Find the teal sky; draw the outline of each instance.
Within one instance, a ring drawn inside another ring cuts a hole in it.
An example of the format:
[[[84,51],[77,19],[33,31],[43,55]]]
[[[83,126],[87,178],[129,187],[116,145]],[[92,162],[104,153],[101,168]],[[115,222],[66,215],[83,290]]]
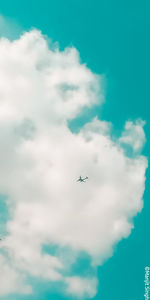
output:
[[[61,49],[71,45],[75,46],[79,51],[81,58],[93,72],[106,75],[106,101],[100,110],[94,109],[82,119],[78,119],[69,125],[75,128],[80,126],[87,120],[92,118],[96,113],[101,119],[113,122],[116,132],[122,130],[126,120],[131,119],[141,118],[146,121],[145,129],[147,140],[143,153],[148,157],[150,152],[150,144],[149,140],[150,132],[150,93],[149,82],[150,78],[149,74],[150,66],[150,20],[149,16],[150,8],[150,2],[147,0],[121,0],[63,0],[25,0],[0,0],[0,14],[13,20],[23,32],[34,27],[40,29],[42,33],[47,35],[54,41],[58,41]],[[137,215],[134,221],[134,228],[128,239],[122,240],[115,248],[113,257],[106,261],[101,268],[99,268],[98,275],[100,284],[98,293],[94,299],[109,300],[133,300],[144,299],[144,267],[150,264],[150,205],[149,170],[148,168],[147,173],[146,187],[144,195],[144,207],[141,213]],[[48,285],[40,286],[36,283],[34,284],[39,286],[35,296],[15,296],[7,297],[7,299],[16,300],[30,299],[43,300],[51,299],[55,300],[68,299],[55,292],[48,292]],[[81,260],[80,269],[84,268],[84,260]]]

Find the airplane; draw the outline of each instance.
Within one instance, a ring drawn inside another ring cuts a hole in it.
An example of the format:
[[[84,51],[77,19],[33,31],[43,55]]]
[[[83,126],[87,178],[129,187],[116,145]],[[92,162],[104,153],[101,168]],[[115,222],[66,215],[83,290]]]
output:
[[[84,180],[88,179],[87,175],[85,178],[82,178],[81,175],[77,181],[78,182],[87,182]]]

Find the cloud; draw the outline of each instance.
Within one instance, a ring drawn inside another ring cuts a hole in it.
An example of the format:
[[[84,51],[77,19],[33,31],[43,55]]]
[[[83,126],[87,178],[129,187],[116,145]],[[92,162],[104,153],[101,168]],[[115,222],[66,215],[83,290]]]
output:
[[[83,278],[85,279],[76,276],[72,277],[74,276],[66,278],[66,282],[68,286],[67,289],[67,291],[68,293],[73,295],[76,294],[80,297],[78,298],[84,298],[89,297],[87,298],[92,298],[96,295],[97,287],[97,283],[98,283],[96,278]]]
[[[145,134],[143,128],[145,124],[145,122],[144,121],[139,119],[139,120],[134,121],[136,122],[130,121],[126,122],[124,131],[123,131],[122,135],[119,140],[121,144],[122,143],[125,144],[133,148],[133,150],[137,152],[137,151],[141,151],[142,148],[145,143],[146,139],[145,138]]]
[[[75,48],[67,48],[61,52],[57,46],[48,45],[46,40],[39,31],[35,30],[24,34],[20,39],[12,42],[6,39],[0,39],[0,138],[1,142],[0,155],[0,193],[8,196],[6,201],[9,212],[9,219],[6,225],[7,234],[1,243],[2,252],[2,263],[6,269],[11,268],[16,284],[8,283],[5,293],[19,292],[16,282],[20,273],[30,285],[30,277],[40,278],[53,282],[64,283],[67,293],[76,294],[80,297],[92,297],[96,294],[97,280],[94,269],[113,253],[113,246],[120,240],[128,236],[133,228],[132,218],[142,209],[143,204],[142,200],[145,184],[145,172],[148,160],[139,153],[131,158],[126,155],[122,146],[122,141],[128,143],[134,150],[138,147],[127,138],[126,130],[132,135],[131,127],[137,132],[142,132],[142,137],[138,134],[140,141],[139,151],[145,138],[142,123],[130,126],[126,125],[125,132],[121,138],[115,141],[111,135],[111,124],[95,118],[81,129],[79,133],[72,133],[67,122],[82,113],[83,108],[102,104],[104,100],[102,84],[104,77],[93,74],[85,65],[80,63],[79,54]],[[81,252],[88,254],[91,260],[91,267],[94,273],[87,277],[72,274],[72,266],[76,261]],[[88,176],[88,182],[81,184],[76,181],[79,175]],[[56,246],[55,251],[43,252],[44,246]],[[13,290],[9,288],[13,285]]]
[[[0,296],[2,296],[6,294],[15,292],[25,294],[29,294],[33,291],[32,290],[31,286],[27,285],[25,285],[25,276],[22,274],[21,274],[11,266],[11,261],[9,264],[9,261],[2,255],[0,255],[0,277],[1,281],[0,290]]]

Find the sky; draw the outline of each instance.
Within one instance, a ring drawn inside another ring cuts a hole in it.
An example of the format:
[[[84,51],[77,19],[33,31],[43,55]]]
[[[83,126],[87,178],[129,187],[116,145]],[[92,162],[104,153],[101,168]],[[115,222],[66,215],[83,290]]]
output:
[[[149,88],[150,50],[149,33],[150,25],[149,12],[150,6],[149,1],[75,0],[36,1],[2,0],[0,4],[0,85],[1,106],[0,113],[0,138],[1,142],[0,157],[0,229],[2,237],[0,255],[0,276],[1,280],[0,299],[5,300],[90,299],[113,300],[125,300],[144,299],[144,268],[150,265],[150,223],[149,214],[150,210],[149,169],[148,165],[150,149],[150,123],[149,106],[150,92]],[[81,175],[90,177],[85,184],[77,184],[76,179]]]

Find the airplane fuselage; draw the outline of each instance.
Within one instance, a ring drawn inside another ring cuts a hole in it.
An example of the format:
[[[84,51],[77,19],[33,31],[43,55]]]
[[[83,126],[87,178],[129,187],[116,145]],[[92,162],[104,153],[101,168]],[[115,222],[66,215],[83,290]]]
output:
[[[82,182],[87,182],[84,180],[88,179],[87,175],[85,178],[82,178],[81,175],[77,181]]]

